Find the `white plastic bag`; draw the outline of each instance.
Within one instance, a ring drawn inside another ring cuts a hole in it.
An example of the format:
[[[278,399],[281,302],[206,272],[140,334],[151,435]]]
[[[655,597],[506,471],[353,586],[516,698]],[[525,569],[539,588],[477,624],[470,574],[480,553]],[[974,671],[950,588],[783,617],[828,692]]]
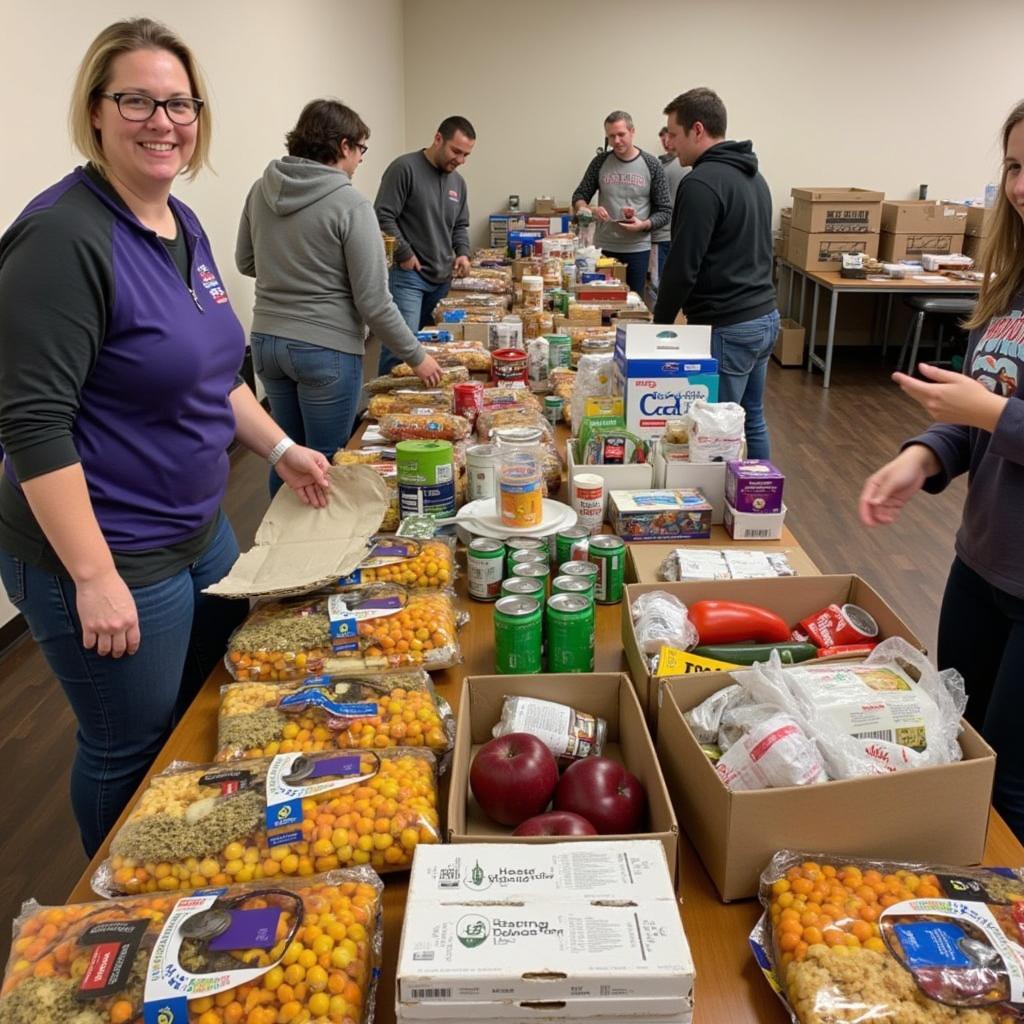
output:
[[[611,397],[614,393],[614,354],[589,354],[580,356],[571,399],[571,420],[573,436],[577,436],[583,420],[587,399],[591,397]]]
[[[745,409],[737,403],[709,403],[698,399],[692,403],[686,416],[689,438],[689,462],[697,464],[703,464],[733,460],[741,458],[744,439]]]
[[[749,699],[741,686],[735,684],[717,691],[696,707],[685,713],[684,717],[698,743],[703,746],[712,745],[720,746],[720,727],[724,714],[735,706],[749,705]]]
[[[721,755],[715,769],[726,786],[733,790],[746,790],[817,784],[826,781],[825,769],[816,746],[793,717],[769,708],[745,709],[746,714],[759,720]]]
[[[669,646],[681,650],[688,650],[697,645],[699,638],[697,631],[688,618],[686,606],[672,595],[661,591],[654,591],[643,594],[633,603],[632,613],[637,641],[641,652],[650,655],[657,654],[662,646]]]

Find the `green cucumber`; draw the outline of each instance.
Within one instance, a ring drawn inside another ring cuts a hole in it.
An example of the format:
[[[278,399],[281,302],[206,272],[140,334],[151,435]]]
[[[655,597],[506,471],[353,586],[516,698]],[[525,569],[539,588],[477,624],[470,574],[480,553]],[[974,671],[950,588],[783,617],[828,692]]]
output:
[[[767,662],[772,651],[777,651],[784,664],[792,664],[808,660],[816,656],[817,648],[813,643],[775,643],[771,644],[742,644],[697,646],[691,653],[704,657],[740,665],[751,665],[755,662]]]

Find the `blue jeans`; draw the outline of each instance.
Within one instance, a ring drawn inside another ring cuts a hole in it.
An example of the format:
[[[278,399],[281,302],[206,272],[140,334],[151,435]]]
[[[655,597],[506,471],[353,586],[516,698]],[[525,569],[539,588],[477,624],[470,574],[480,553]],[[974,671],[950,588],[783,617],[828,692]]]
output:
[[[283,337],[253,333],[251,339],[253,366],[265,389],[275,421],[296,442],[322,452],[328,460],[346,444],[351,435],[358,411],[362,385],[362,357]],[[272,497],[282,485],[282,479],[270,469],[270,492]]]
[[[389,286],[393,299],[406,323],[414,333],[425,327],[433,324],[433,311],[438,302],[447,295],[450,287],[450,280],[438,284],[427,281],[418,270],[404,269],[396,265],[389,272]],[[402,360],[382,346],[378,364],[378,375],[385,375]]]
[[[653,243],[656,253],[656,261],[657,273],[656,277],[652,282],[649,290],[650,298],[652,305],[656,301],[663,274],[664,268],[671,245],[671,240],[666,240]]]
[[[1024,660],[1024,600],[995,588],[956,557],[951,567],[943,597],[938,628],[937,663],[940,669],[955,668],[964,678],[968,699],[965,717],[997,753],[993,803],[1019,840],[1024,841],[1024,746],[1020,741],[1020,725],[1024,708],[1024,696],[1020,684],[1020,667]]]
[[[639,252],[618,252],[603,250],[603,255],[614,258],[626,265],[626,282],[630,290],[635,292],[643,299],[645,292],[647,274],[650,257],[650,249]]]
[[[780,320],[778,310],[773,311],[755,319],[723,327],[713,327],[711,340],[712,356],[719,361],[719,401],[738,403],[745,409],[745,435],[747,443],[747,457],[753,459],[770,459],[770,445],[764,412],[763,399],[768,360],[778,335]]]
[[[75,584],[0,551],[0,578],[12,603],[24,616],[32,635],[61,685],[77,719],[77,750],[71,777],[71,801],[87,856],[92,857],[134,793],[173,728],[225,650],[229,634],[247,616],[248,602],[202,595],[202,589],[223,577],[239,555],[236,539],[224,515],[209,546],[195,562],[163,581],[132,589],[140,623],[141,641],[137,654],[116,659],[82,647],[82,629],[76,607]]]

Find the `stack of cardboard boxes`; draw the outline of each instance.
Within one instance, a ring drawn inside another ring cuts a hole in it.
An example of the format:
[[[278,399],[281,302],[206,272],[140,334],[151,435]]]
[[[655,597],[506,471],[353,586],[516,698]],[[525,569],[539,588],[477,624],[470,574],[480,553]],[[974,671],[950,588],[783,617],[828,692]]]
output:
[[[922,200],[883,202],[881,216],[881,239],[878,250],[879,258],[890,263],[902,260],[919,260],[924,253],[948,255],[962,252],[968,209],[959,204]]]
[[[977,261],[980,256],[981,241],[988,234],[990,227],[990,210],[980,206],[963,207],[966,211],[965,235],[963,245],[963,254]]]
[[[839,270],[843,253],[860,253],[874,257],[878,255],[883,193],[857,188],[793,188],[791,194],[794,200],[786,259],[800,269],[819,272]]]

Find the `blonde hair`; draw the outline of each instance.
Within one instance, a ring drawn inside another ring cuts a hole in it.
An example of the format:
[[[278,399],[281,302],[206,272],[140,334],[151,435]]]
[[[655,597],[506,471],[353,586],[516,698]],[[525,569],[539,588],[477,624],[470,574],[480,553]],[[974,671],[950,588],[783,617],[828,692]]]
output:
[[[1014,297],[1024,285],[1024,222],[1007,197],[1005,189],[1007,167],[1004,160],[995,205],[990,214],[988,232],[981,245],[980,260],[983,276],[979,298],[973,314],[963,325],[969,329],[981,327],[994,317],[1006,313],[1010,308]],[[1010,133],[1024,118],[1024,100],[1015,106],[1006,119],[1002,128],[1003,154],[1005,158]]]
[[[118,56],[140,50],[164,50],[178,58],[188,75],[192,97],[204,100],[197,121],[195,150],[182,172],[191,180],[209,163],[212,123],[207,91],[200,67],[191,51],[177,35],[164,25],[148,18],[136,18],[115,22],[100,32],[88,49],[77,72],[69,109],[69,126],[72,139],[77,149],[106,175],[110,167],[104,155],[99,134],[92,124],[92,113],[98,94],[105,90],[111,78],[113,62]]]

